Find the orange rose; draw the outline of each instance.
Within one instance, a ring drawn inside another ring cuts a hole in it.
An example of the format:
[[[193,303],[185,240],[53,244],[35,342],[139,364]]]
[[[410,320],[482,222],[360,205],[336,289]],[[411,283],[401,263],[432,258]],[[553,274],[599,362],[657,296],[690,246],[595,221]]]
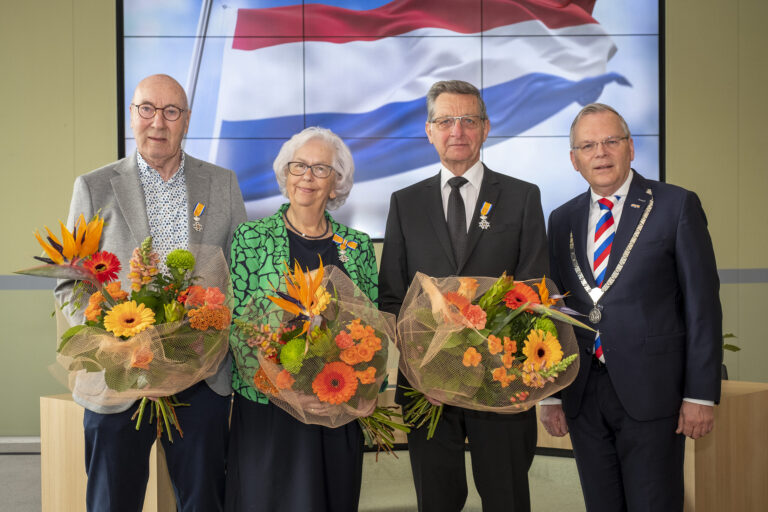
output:
[[[356,346],[355,348],[358,358],[359,362],[368,362],[372,359],[375,352],[372,348],[362,343]]]
[[[354,365],[360,362],[358,354],[356,347],[351,347],[344,350],[343,349],[340,355],[340,359],[345,363],[349,365]]]
[[[118,300],[123,300],[128,297],[128,293],[122,290],[120,281],[112,281],[106,285],[106,290],[109,295],[114,299],[120,301]]]

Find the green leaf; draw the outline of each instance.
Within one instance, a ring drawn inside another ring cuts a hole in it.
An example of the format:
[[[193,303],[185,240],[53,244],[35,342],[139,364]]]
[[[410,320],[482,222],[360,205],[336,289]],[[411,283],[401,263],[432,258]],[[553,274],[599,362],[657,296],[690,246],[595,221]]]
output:
[[[83,329],[87,327],[86,325],[77,325],[70,328],[63,334],[61,338],[61,342],[57,350],[58,353],[60,353],[71,339],[73,337],[79,332]]]

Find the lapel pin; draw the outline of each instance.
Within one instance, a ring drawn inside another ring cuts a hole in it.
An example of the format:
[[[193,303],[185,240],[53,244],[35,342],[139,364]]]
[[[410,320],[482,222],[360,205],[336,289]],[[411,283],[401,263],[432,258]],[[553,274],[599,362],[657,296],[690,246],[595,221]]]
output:
[[[641,207],[637,204],[632,203],[630,206],[633,208],[639,208]]]

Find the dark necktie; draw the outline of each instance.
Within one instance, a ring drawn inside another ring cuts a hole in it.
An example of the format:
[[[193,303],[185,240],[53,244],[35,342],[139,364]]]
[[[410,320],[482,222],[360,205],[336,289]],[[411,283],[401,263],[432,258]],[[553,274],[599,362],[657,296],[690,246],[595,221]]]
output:
[[[467,230],[465,208],[459,189],[468,182],[467,178],[456,176],[447,181],[452,190],[449,195],[447,213],[447,223],[455,258],[458,266],[462,263],[467,243]]]

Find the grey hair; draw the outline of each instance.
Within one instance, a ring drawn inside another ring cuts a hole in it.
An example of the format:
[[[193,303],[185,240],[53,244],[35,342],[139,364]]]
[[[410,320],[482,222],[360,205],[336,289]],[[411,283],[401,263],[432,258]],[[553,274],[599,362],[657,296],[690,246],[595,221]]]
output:
[[[433,121],[434,109],[435,102],[439,95],[444,93],[463,94],[473,95],[477,98],[480,109],[480,114],[483,119],[487,119],[487,115],[486,106],[480,92],[475,86],[468,82],[459,80],[450,80],[446,81],[439,81],[433,84],[427,94],[427,105],[428,115],[427,122]]]
[[[281,193],[286,197],[287,166],[299,149],[312,139],[318,139],[324,142],[333,149],[334,153],[332,165],[336,172],[335,191],[336,197],[329,200],[326,206],[327,210],[334,210],[343,205],[350,192],[354,182],[354,161],[350,150],[340,137],[328,129],[320,127],[308,127],[293,136],[283,144],[273,163],[273,168]]]
[[[608,105],[600,103],[591,103],[582,108],[571,124],[569,138],[571,148],[573,148],[575,143],[575,128],[578,122],[585,116],[599,113],[608,112],[612,113],[617,116],[625,136],[629,137],[631,134],[628,125],[625,120],[615,109]]]

